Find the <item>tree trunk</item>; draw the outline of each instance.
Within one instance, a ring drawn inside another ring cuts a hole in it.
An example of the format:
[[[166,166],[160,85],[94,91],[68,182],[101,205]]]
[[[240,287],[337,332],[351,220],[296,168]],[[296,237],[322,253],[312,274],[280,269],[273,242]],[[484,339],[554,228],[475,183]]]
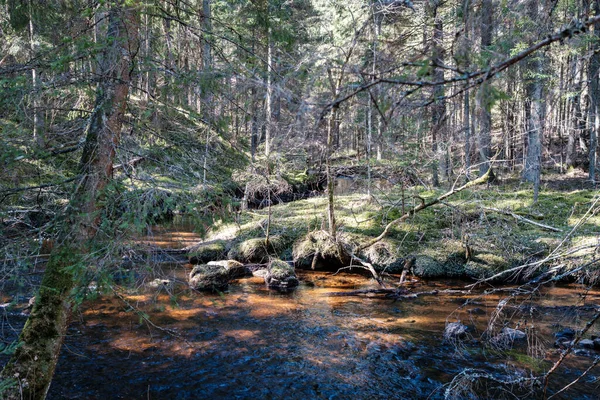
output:
[[[489,101],[490,95],[490,84],[486,81],[481,84],[476,96],[476,114],[478,126],[477,137],[477,142],[479,153],[479,175],[482,176],[491,168],[490,162],[491,154],[491,129],[492,125],[491,112]],[[492,0],[482,0],[481,9],[481,38],[480,49],[489,63],[489,57],[487,54],[492,43],[492,37],[493,21],[492,22],[493,9]],[[490,180],[493,180],[493,174],[491,174]]]
[[[434,102],[432,108],[432,123],[431,127],[433,160],[432,169],[432,183],[435,187],[439,186],[439,166],[443,168],[442,175],[446,176],[444,157],[444,151],[440,151],[440,142],[443,142],[446,134],[446,104],[443,98],[444,94],[444,89],[442,85],[437,85],[433,89]],[[443,69],[439,66],[443,65],[443,22],[441,17],[438,12],[438,2],[434,0],[427,4],[429,17],[433,22],[432,45],[432,57],[431,61],[434,69],[434,81],[442,81],[444,77]]]
[[[100,218],[100,204],[104,191],[112,176],[115,148],[119,141],[122,121],[125,109],[132,69],[132,55],[137,52],[137,15],[133,7],[124,8],[122,1],[110,10],[107,36],[110,40],[104,52],[99,69],[103,76],[97,94],[96,104],[88,125],[87,135],[79,168],[80,175],[70,203],[63,218],[62,230],[47,265],[45,274],[31,314],[21,333],[17,350],[2,372],[2,378],[12,381],[14,385],[4,395],[6,399],[44,399],[49,388],[66,330],[73,300],[72,293],[77,284],[77,279],[85,265],[84,261],[99,228]]]
[[[32,132],[34,140],[39,148],[43,148],[45,143],[44,124],[44,113],[40,107],[41,99],[40,101],[41,93],[41,81],[39,71],[35,68],[31,68],[32,86],[32,96],[33,118],[33,132]],[[33,58],[37,57],[38,47],[35,37],[35,28],[33,20],[33,1],[30,0],[29,5],[30,12],[29,21],[30,48]]]
[[[527,78],[526,89],[527,97],[529,100],[527,126],[527,152],[523,177],[527,181],[534,183],[534,203],[538,199],[540,182],[542,146],[543,122],[545,117],[545,113],[543,93],[544,79],[543,81],[544,69],[543,67],[544,63],[543,55],[539,54],[530,59],[527,70],[531,77]],[[529,16],[533,22],[538,19],[542,14],[539,6],[537,0],[532,0],[529,6]]]
[[[334,190],[335,178],[333,175],[331,168],[331,156],[333,152],[334,138],[334,127],[336,123],[337,115],[337,106],[334,106],[331,111],[327,123],[327,138],[326,171],[327,179],[328,201],[328,219],[329,233],[334,240],[337,233],[334,208]]]
[[[590,62],[589,72],[590,88],[590,112],[593,125],[590,130],[589,163],[589,179],[594,183],[596,179],[596,159],[598,136],[600,129],[600,84],[599,80],[600,62],[600,51],[599,46],[595,43]],[[597,42],[600,38],[600,23],[594,23],[594,36]],[[600,0],[594,0],[594,9],[595,15],[600,15]]]
[[[583,63],[583,59],[579,58],[575,62],[575,70],[574,76],[575,84],[573,88],[574,95],[571,99],[572,104],[573,116],[571,123],[571,128],[569,131],[566,153],[566,165],[567,169],[575,166],[577,154],[577,143],[581,134],[581,132],[585,126],[585,121],[583,116],[581,100],[581,96],[584,66]]]

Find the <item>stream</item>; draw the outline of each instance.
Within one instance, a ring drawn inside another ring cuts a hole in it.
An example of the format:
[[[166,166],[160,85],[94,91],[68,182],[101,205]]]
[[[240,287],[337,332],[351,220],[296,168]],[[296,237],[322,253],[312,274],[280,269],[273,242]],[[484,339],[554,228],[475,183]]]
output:
[[[443,293],[393,301],[380,295],[340,296],[335,293],[378,288],[373,280],[355,274],[299,271],[300,286],[290,293],[269,291],[261,278],[245,278],[233,282],[225,294],[208,294],[191,291],[184,282],[191,265],[160,265],[161,283],[141,286],[135,291],[103,296],[83,303],[75,313],[66,337],[48,399],[395,399],[542,398],[542,387],[529,384],[505,387],[495,383],[495,379],[510,380],[527,378],[547,371],[561,354],[554,347],[554,334],[567,327],[578,329],[593,315],[595,306],[600,303],[600,290],[568,284],[544,288],[533,297],[510,296],[502,290],[484,295],[484,288],[467,293]],[[527,342],[504,351],[484,346],[481,335],[491,318],[496,316],[497,323],[530,328]],[[548,391],[550,395],[574,380],[589,367],[600,353],[593,350],[581,350],[569,356],[550,380]],[[570,389],[554,398],[598,399],[600,366],[593,369]],[[407,287],[412,292],[464,288],[468,281],[412,281]],[[162,230],[152,238],[165,247],[176,247],[195,238],[188,232]],[[450,342],[443,339],[445,324],[459,320],[471,328],[465,339]],[[465,371],[474,371],[490,378],[475,380],[466,378]],[[17,316],[2,318],[3,332],[7,321],[18,326]],[[499,300],[509,299],[501,314],[495,313]],[[600,329],[596,326],[588,332],[597,335]]]

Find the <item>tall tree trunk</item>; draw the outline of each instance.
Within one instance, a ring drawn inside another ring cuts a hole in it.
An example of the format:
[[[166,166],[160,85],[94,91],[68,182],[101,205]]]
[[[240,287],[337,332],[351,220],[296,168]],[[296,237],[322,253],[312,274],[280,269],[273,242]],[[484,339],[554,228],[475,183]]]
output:
[[[539,54],[528,61],[527,70],[530,75],[527,79],[526,88],[527,97],[529,102],[528,106],[527,135],[527,152],[523,177],[526,180],[534,184],[534,201],[537,201],[539,191],[541,171],[542,142],[543,128],[545,113],[544,100],[543,95],[544,81],[543,77],[544,73],[544,63],[543,54]],[[529,6],[529,16],[532,21],[538,20],[542,14],[540,5],[537,0],[532,0]]]
[[[581,96],[584,67],[582,58],[578,58],[575,62],[575,69],[573,78],[575,82],[573,89],[574,95],[570,98],[571,103],[572,113],[571,129],[569,131],[566,153],[566,167],[569,168],[574,167],[577,155],[577,143],[581,134],[581,133],[585,126],[585,121],[583,117],[581,101],[582,96]]]
[[[594,23],[594,36],[596,40],[594,46],[594,50],[590,59],[589,73],[590,87],[590,112],[593,125],[590,130],[589,163],[589,178],[592,182],[596,182],[596,161],[598,136],[600,132],[600,84],[599,80],[600,64],[600,46],[597,44],[600,39],[600,22]],[[594,0],[594,11],[595,15],[600,15],[600,0]]]
[[[476,103],[476,113],[478,129],[477,132],[477,141],[479,156],[479,175],[482,176],[491,168],[490,160],[491,156],[491,132],[492,124],[490,100],[490,85],[487,81],[482,83],[477,93],[475,101]],[[493,9],[492,0],[482,0],[480,12],[481,23],[480,27],[481,33],[480,49],[489,63],[489,48],[492,43],[493,17]],[[490,179],[493,180],[493,173]]]
[[[212,51],[210,34],[212,30],[211,9],[211,0],[202,0],[202,24],[206,37],[204,38],[202,54],[202,63],[204,79],[209,79],[212,74]],[[206,92],[202,94],[205,104],[205,108],[204,108],[208,125],[206,128],[205,141],[205,146],[203,160],[203,189],[206,189],[209,151],[209,145],[211,137],[211,130],[214,123],[215,115],[211,90],[208,85],[204,85],[207,87]]]
[[[331,156],[333,152],[334,138],[334,129],[337,117],[337,106],[334,106],[330,112],[327,123],[327,136],[326,173],[327,179],[328,201],[328,219],[329,233],[331,237],[336,238],[336,232],[337,234],[334,207],[334,192],[335,178],[332,171],[331,164]]]
[[[43,399],[46,395],[53,375],[67,327],[73,300],[71,294],[77,283],[77,277],[85,266],[85,255],[89,253],[100,224],[100,203],[107,185],[112,178],[113,162],[116,146],[119,142],[121,128],[131,77],[133,54],[137,53],[137,13],[133,6],[126,7],[120,1],[109,10],[108,40],[99,69],[103,78],[98,88],[96,103],[87,128],[87,135],[79,167],[79,178],[68,208],[63,216],[63,227],[50,258],[32,311],[19,338],[19,345],[15,353],[2,372],[2,378],[10,380],[15,384],[4,395],[6,399]]]
[[[439,168],[441,165],[443,170],[442,175],[446,175],[444,158],[444,151],[440,151],[440,142],[444,141],[447,128],[446,117],[446,104],[443,98],[444,94],[444,89],[442,85],[437,85],[433,89],[434,102],[432,108],[432,122],[431,126],[433,159],[432,170],[432,182],[433,186],[439,186]],[[434,81],[442,81],[444,77],[443,69],[439,66],[443,65],[443,21],[438,11],[439,3],[437,0],[433,0],[427,3],[428,9],[428,16],[433,22],[432,45],[432,57],[431,61],[434,69]]]
[[[40,107],[41,103],[40,96],[41,98],[41,81],[39,71],[35,68],[31,68],[32,86],[32,96],[33,118],[33,130],[32,135],[38,147],[43,148],[45,143],[44,124],[44,113]],[[33,1],[29,0],[29,7],[30,14],[29,19],[29,29],[30,49],[32,53],[32,57],[36,57],[38,49],[37,42],[35,36],[35,27],[33,19]]]
[[[272,82],[273,76],[273,42],[270,25],[267,28],[267,81],[265,105],[265,156],[269,158],[271,150],[272,130],[273,102],[273,86]]]

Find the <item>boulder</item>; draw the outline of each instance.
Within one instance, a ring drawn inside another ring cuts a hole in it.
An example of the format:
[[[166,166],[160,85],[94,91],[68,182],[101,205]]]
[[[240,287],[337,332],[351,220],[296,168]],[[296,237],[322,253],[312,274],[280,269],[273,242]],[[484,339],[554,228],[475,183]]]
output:
[[[566,339],[570,340],[574,339],[575,335],[575,331],[571,328],[566,328],[556,333],[555,332],[554,336],[557,340],[560,339]]]
[[[211,261],[206,264],[212,266],[220,266],[226,269],[227,273],[228,273],[229,279],[236,279],[246,277],[252,275],[250,271],[246,268],[244,264],[234,260],[222,260],[218,261]]]
[[[264,279],[268,287],[272,289],[283,290],[288,290],[298,286],[299,282],[295,274],[294,268],[284,261],[276,259],[269,263]]]
[[[293,258],[295,266],[302,269],[308,269],[313,267],[313,260],[317,261],[314,266],[317,270],[336,270],[342,267],[350,264],[350,257],[342,249],[341,242],[350,243],[350,239],[341,233],[338,237],[339,242],[334,240],[326,231],[318,230],[309,233],[293,244]]]
[[[579,347],[587,349],[594,349],[594,341],[590,339],[583,339],[578,342]]]
[[[594,345],[594,349],[600,351],[600,338],[595,338],[593,341]]]
[[[447,323],[444,333],[444,339],[449,340],[454,340],[459,339],[465,337],[468,331],[468,327],[460,322],[453,322],[448,324]]]
[[[189,284],[193,289],[201,291],[218,292],[226,290],[228,286],[229,279],[230,279],[228,270],[224,267],[219,265],[198,265],[194,267],[189,276]]]
[[[501,332],[491,339],[491,343],[496,346],[502,348],[512,348],[515,344],[519,344],[525,341],[527,337],[527,334],[520,330],[506,327],[501,330]]]

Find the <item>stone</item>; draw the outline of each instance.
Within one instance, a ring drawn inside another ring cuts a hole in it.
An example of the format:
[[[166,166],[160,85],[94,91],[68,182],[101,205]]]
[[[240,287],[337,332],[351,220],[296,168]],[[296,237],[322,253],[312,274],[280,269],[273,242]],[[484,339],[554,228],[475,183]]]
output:
[[[587,349],[594,349],[594,341],[590,339],[583,339],[578,342],[579,347]]]
[[[453,322],[448,324],[447,323],[444,333],[444,339],[449,340],[457,339],[462,338],[467,334],[468,330],[467,326],[459,322]]]
[[[594,345],[594,349],[600,351],[600,338],[595,338],[593,341]]]
[[[523,331],[511,328],[506,327],[501,330],[501,335],[504,335],[511,341],[523,340],[527,338],[527,334]]]
[[[219,240],[215,240],[215,241],[204,243],[199,244],[192,248],[189,254],[189,262],[192,264],[204,264],[214,260],[218,260],[224,256],[226,252],[226,242]]]
[[[507,349],[512,348],[514,345],[523,343],[527,337],[527,334],[521,330],[505,327],[501,331],[498,335],[494,336],[491,340],[492,344],[500,348]]]
[[[221,260],[219,261],[212,261],[207,263],[207,265],[212,266],[220,266],[226,269],[230,279],[236,279],[244,277],[251,276],[251,272],[246,268],[244,264],[234,260]]]
[[[295,274],[294,268],[284,261],[275,259],[269,263],[264,279],[268,287],[272,289],[283,290],[288,290],[298,286],[299,282]]]
[[[189,276],[189,284],[193,289],[201,291],[220,292],[227,289],[229,281],[229,272],[225,267],[218,265],[207,265],[204,264],[194,267]]]
[[[486,313],[483,309],[476,307],[478,308],[475,308],[468,310],[469,313],[473,315],[485,315]]]
[[[572,340],[575,336],[575,331],[571,328],[567,328],[555,333],[554,336],[557,339],[565,338],[566,339]]]

